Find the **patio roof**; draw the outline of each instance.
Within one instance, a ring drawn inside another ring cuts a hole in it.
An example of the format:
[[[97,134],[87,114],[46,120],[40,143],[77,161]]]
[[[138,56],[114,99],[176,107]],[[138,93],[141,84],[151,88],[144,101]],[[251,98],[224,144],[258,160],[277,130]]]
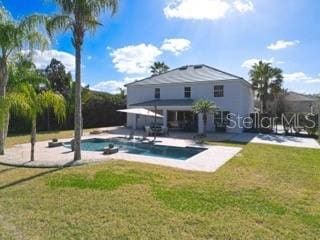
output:
[[[130,109],[125,109],[117,110],[118,112],[122,112],[132,114],[147,116],[152,116],[152,117],[156,115],[159,118],[163,118],[163,116],[159,114],[154,114],[156,113],[149,110],[142,108],[132,108]]]
[[[193,99],[166,99],[162,100],[154,100],[138,103],[129,105],[131,106],[129,107],[152,107],[156,106],[159,107],[178,106],[192,106],[192,105],[194,101]]]

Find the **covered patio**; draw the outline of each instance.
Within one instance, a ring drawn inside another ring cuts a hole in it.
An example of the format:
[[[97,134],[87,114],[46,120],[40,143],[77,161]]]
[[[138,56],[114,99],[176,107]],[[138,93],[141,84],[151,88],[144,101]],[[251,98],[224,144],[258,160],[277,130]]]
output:
[[[141,108],[149,110],[157,113],[162,116],[162,118],[156,117],[156,124],[162,126],[171,130],[176,130],[188,132],[195,132],[202,133],[204,128],[203,125],[203,118],[202,114],[194,114],[192,111],[192,106],[195,100],[189,99],[172,99],[160,100],[156,100],[148,101],[130,105],[129,108]],[[128,126],[134,129],[142,129],[146,126],[151,126],[155,124],[155,117],[148,116],[144,117],[140,117],[138,113],[134,115],[127,115],[128,121]]]

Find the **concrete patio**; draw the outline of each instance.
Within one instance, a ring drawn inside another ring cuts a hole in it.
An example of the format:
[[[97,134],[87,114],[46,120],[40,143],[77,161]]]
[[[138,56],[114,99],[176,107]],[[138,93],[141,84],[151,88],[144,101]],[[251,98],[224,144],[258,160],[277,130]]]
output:
[[[74,162],[73,160],[73,153],[69,149],[64,147],[50,148],[47,147],[48,142],[38,142],[36,145],[36,159],[34,162],[30,162],[30,144],[24,144],[18,145],[6,151],[6,155],[0,157],[0,164],[4,164],[13,166],[51,168],[56,168],[81,165],[85,164],[103,162],[113,160],[122,160],[161,165],[171,167],[187,170],[210,172],[214,172],[242,150],[238,147],[230,147],[206,145],[196,145],[193,140],[189,139],[166,138],[158,137],[156,145],[163,145],[183,147],[197,147],[206,148],[206,150],[186,160],[177,160],[168,158],[149,156],[130,154],[123,152],[119,152],[109,156],[103,155],[102,152],[98,152],[82,151],[82,160]],[[127,129],[117,129],[118,134],[110,133],[113,129],[109,129],[110,132],[97,135],[88,135],[83,137],[83,139],[96,138],[102,138],[102,139],[122,136],[122,137],[129,133]],[[67,142],[72,139],[59,139],[63,142]]]
[[[7,149],[5,156],[0,156],[0,163],[14,166],[37,167],[59,167],[72,166],[105,161],[109,161],[115,159],[155,164],[188,170],[212,172],[216,170],[242,150],[238,147],[231,147],[207,145],[196,145],[193,139],[195,133],[170,132],[170,135],[166,137],[157,137],[158,142],[155,144],[162,145],[185,147],[189,146],[193,147],[197,146],[207,148],[207,150],[196,155],[184,161],[164,158],[130,154],[124,152],[120,152],[110,156],[103,155],[101,152],[96,152],[82,151],[82,161],[73,162],[73,153],[69,149],[64,147],[52,148],[47,147],[48,142],[38,142],[36,145],[36,161],[32,162],[29,161],[30,153],[30,144],[25,144],[17,145],[11,149]],[[270,144],[289,147],[311,148],[320,149],[319,143],[315,139],[278,135],[246,133],[237,134],[217,133],[209,133],[207,137],[207,141],[222,142],[237,142],[247,144],[247,143]],[[128,136],[132,130],[124,127],[112,127],[110,128],[100,129],[101,134],[83,136],[83,139],[96,138],[108,138]],[[135,131],[135,136],[139,137],[143,136],[143,131]],[[60,141],[67,142],[72,139],[60,139]]]

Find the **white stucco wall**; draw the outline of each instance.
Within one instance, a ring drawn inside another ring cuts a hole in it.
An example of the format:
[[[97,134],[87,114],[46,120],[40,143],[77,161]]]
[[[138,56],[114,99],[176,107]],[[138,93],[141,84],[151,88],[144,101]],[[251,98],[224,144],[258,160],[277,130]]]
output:
[[[249,115],[253,110],[253,95],[250,84],[249,84],[243,80],[227,80],[223,81],[206,82],[170,84],[160,85],[135,86],[131,85],[127,86],[127,104],[129,108],[131,104],[154,100],[154,88],[160,88],[161,94],[160,99],[184,99],[184,87],[191,87],[192,90],[191,99],[195,100],[202,99],[207,99],[215,102],[221,111],[227,111],[244,117]],[[214,85],[224,85],[224,97],[214,97]],[[141,127],[153,120],[152,118],[141,117],[138,121],[138,127]],[[208,131],[214,131],[213,115],[208,117],[208,125],[207,127]],[[133,115],[128,115],[127,121],[129,127],[132,122]],[[243,130],[237,128],[235,129],[228,129],[227,132],[240,132]],[[180,110],[190,110],[190,108],[181,108]],[[171,110],[178,110],[172,106]]]

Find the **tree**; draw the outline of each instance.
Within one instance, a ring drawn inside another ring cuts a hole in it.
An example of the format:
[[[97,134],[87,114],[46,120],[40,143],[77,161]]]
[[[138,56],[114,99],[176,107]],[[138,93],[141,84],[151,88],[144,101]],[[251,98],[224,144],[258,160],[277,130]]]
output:
[[[76,71],[75,75],[76,81],[75,108],[74,150],[74,161],[81,159],[81,145],[82,119],[81,94],[81,53],[84,41],[85,33],[88,31],[94,32],[97,27],[101,25],[97,20],[97,19],[101,13],[107,10],[111,10],[112,14],[115,14],[118,8],[118,4],[119,0],[55,0],[61,9],[61,14],[53,16],[47,19],[46,29],[51,37],[56,31],[64,31],[71,30],[72,34],[72,43],[75,49],[76,63]]]
[[[269,98],[278,94],[281,92],[282,88],[283,79],[282,70],[278,68],[273,68],[270,63],[265,63],[259,60],[259,63],[253,66],[249,73],[252,84],[253,89],[256,93],[260,101],[261,109],[262,114],[266,109],[266,103]]]
[[[42,114],[45,109],[52,109],[55,116],[61,121],[65,119],[65,101],[62,95],[49,90],[44,86],[48,83],[47,79],[38,71],[33,63],[26,58],[19,58],[18,62],[14,65],[10,65],[10,75],[7,96],[0,101],[0,105],[5,107],[0,107],[0,116],[13,111],[18,115],[22,116],[31,122],[31,153],[30,160],[34,162],[34,152],[36,139],[37,117]],[[0,121],[1,126],[4,121]]]
[[[204,129],[203,134],[206,135],[206,131],[207,125],[208,114],[210,114],[214,113],[217,109],[217,107],[215,103],[209,100],[201,99],[195,102],[192,107],[192,111],[197,114],[201,114],[203,115],[203,119]]]
[[[151,73],[154,75],[158,75],[166,72],[170,69],[169,66],[168,66],[163,62],[156,62],[149,68],[151,69]]]
[[[70,72],[66,72],[65,66],[61,62],[56,59],[53,58],[50,63],[46,68],[44,71],[45,76],[47,77],[50,85],[50,89],[53,91],[58,92],[61,94],[65,96],[69,94],[70,92],[72,77]]]
[[[13,98],[18,95],[21,100],[18,104],[10,104],[13,109],[18,107],[18,110],[15,110],[16,112],[31,121],[31,150],[30,161],[35,161],[35,156],[34,154],[35,150],[36,137],[37,127],[37,117],[42,114],[44,110],[52,108],[55,116],[58,118],[58,121],[63,121],[65,118],[65,102],[63,96],[60,94],[47,90],[37,93],[36,89],[32,85],[28,83],[22,83],[17,86],[13,92],[9,94],[10,99],[14,99]]]
[[[72,76],[70,72],[66,72],[66,69],[62,62],[58,61],[57,59],[53,58],[48,66],[43,70],[42,70],[44,75],[45,75],[49,82],[49,89],[55,92],[57,92],[61,94],[67,99],[72,95],[71,91],[72,85]],[[54,122],[52,116],[51,118],[52,113],[52,109],[47,109],[47,113],[45,118],[47,123],[47,131],[51,130],[52,123]],[[73,114],[74,109],[71,109],[72,104],[68,105],[68,118],[69,118],[74,115]]]
[[[20,49],[24,46],[28,46],[31,51],[35,48],[43,48],[48,45],[48,40],[41,32],[37,31],[38,25],[43,22],[45,18],[39,15],[35,15],[29,16],[24,18],[19,21],[15,21],[10,14],[5,8],[0,5],[0,97],[4,103],[5,102],[7,83],[8,85],[8,64],[9,58],[15,55],[16,51]],[[4,146],[7,134],[9,121],[9,111],[1,116],[5,119],[0,120],[4,123],[0,129],[0,155],[4,155]]]

